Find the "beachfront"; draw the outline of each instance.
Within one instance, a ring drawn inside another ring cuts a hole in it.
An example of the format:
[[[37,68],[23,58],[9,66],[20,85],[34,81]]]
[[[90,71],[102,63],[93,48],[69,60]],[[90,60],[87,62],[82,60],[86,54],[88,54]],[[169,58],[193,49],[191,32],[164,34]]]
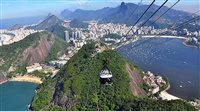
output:
[[[181,99],[177,97],[166,92],[167,91],[163,91],[160,93],[160,97],[164,100],[174,100]]]
[[[170,83],[167,88],[163,91],[161,91],[160,96],[163,100],[173,100],[182,99],[180,98],[175,96],[168,93],[167,90],[171,89],[170,88]]]
[[[42,82],[41,78],[33,76],[27,75],[23,75],[25,76],[20,76],[9,79],[8,81],[15,81],[28,82],[32,82],[37,84],[41,84]]]
[[[176,36],[170,36],[166,35],[162,36],[154,35],[145,35],[147,36],[143,36],[141,37],[148,38],[158,38],[156,37],[162,38],[166,38],[179,39],[186,39],[186,37]]]

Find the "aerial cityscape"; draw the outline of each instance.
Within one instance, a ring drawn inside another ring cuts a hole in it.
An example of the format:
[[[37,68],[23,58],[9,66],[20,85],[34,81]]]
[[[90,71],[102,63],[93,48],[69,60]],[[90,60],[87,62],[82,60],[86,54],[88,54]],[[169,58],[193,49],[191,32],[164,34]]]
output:
[[[134,1],[126,0],[122,1],[118,0],[74,0],[63,1],[59,0],[51,1],[47,0],[41,1],[28,0],[28,1],[9,0],[7,1],[1,0],[0,51],[0,111],[82,111],[84,110],[105,111],[199,111],[200,109],[200,6],[200,2],[195,0],[188,1],[184,0],[169,1],[167,0],[151,0],[153,1],[141,0]]]

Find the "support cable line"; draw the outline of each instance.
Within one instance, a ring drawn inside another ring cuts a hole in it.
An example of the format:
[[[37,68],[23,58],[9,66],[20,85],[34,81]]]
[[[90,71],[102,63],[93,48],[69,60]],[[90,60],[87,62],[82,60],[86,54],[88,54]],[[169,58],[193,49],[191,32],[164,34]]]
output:
[[[165,2],[152,14],[142,25],[138,28],[134,34],[139,30],[140,30],[142,26],[143,26],[156,14],[168,1],[169,0],[165,0]]]
[[[159,15],[161,16],[157,18],[152,24],[159,20],[162,16],[163,16],[176,5],[181,1],[179,0],[178,0],[169,8],[161,15]],[[128,35],[129,31],[128,32],[125,37]],[[197,13],[196,11],[195,13]],[[133,35],[132,34],[132,36],[133,36]]]
[[[181,26],[188,25],[186,24],[196,21],[194,20],[199,20],[200,18],[199,16],[199,18],[197,17],[192,19],[195,19],[193,20],[188,21],[181,25]],[[152,40],[150,37],[149,39],[148,39],[141,43],[134,46],[134,47],[138,47],[139,46]],[[163,42],[161,43],[165,43],[175,39],[176,38],[172,38]],[[156,36],[159,37],[160,37],[160,35]],[[200,29],[196,30],[199,31],[199,30]],[[160,43],[159,45],[161,45]],[[178,26],[177,25],[177,27],[178,27]]]
[[[200,16],[196,17],[192,19],[187,21],[188,22],[183,23],[178,26],[177,27],[179,28],[192,22],[196,22],[195,21],[200,19]],[[167,40],[170,41],[174,39],[176,38],[171,38],[173,39]],[[173,30],[172,28],[171,27],[169,28]],[[175,30],[176,29],[178,28],[173,29]],[[199,30],[198,28],[197,32]],[[159,37],[161,36],[156,36]],[[165,43],[165,42],[164,41],[164,43]]]
[[[129,19],[130,19],[133,14],[134,16],[134,14],[140,5],[143,1],[144,0],[140,0],[140,1],[132,13],[131,15],[130,13],[130,15],[126,21],[126,23],[127,23]]]
[[[191,19],[183,23],[178,26],[176,26],[175,28],[171,28],[174,26],[172,24],[169,28],[169,29],[173,29],[171,30],[179,28],[190,23],[200,19],[198,15],[197,17]],[[177,0],[169,9],[168,7],[168,11],[167,9],[162,15],[161,13],[160,17],[157,18],[154,22],[154,23],[167,13],[167,12],[180,2],[180,0]],[[200,10],[197,11],[193,13],[189,16],[187,17],[189,17],[199,12],[200,12]],[[130,31],[131,30],[133,29],[130,29],[127,33],[125,37],[127,36]],[[131,28],[133,28],[132,26]],[[164,4],[164,3],[163,2],[163,4]],[[132,34],[132,36],[133,36],[133,35]]]
[[[200,16],[196,16],[198,17],[195,17],[183,23],[182,23],[175,27],[172,26],[171,28],[174,30],[183,26],[187,24],[195,21],[200,19]]]
[[[170,10],[179,2],[181,1],[179,0],[176,2],[169,8],[162,14],[153,22],[150,24],[153,24],[157,21],[163,16]]]
[[[134,16],[134,14],[140,5],[142,4],[143,0],[140,0],[140,1],[136,7],[133,11],[132,14],[131,13],[126,21],[127,23],[128,21],[131,17],[133,14]],[[133,30],[132,31],[133,33]]]
[[[200,12],[200,10],[197,11],[193,13],[188,16],[184,17],[187,18],[191,18],[191,16],[195,15]],[[172,26],[176,25],[176,23],[175,23],[170,26]],[[185,21],[185,20],[184,19],[184,21]]]
[[[148,7],[143,13],[140,17],[134,24],[134,26],[133,24],[127,33],[126,33],[125,37],[127,37],[130,32],[133,28],[140,20],[150,8],[154,3],[156,1],[154,0],[152,2]]]
[[[199,10],[195,12],[190,14],[190,15],[185,18],[188,18],[194,15],[198,15],[196,14],[200,12],[200,10]]]

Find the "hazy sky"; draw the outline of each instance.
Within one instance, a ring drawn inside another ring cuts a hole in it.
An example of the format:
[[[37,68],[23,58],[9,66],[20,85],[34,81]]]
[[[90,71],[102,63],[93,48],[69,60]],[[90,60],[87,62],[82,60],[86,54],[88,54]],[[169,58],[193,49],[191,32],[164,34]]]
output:
[[[0,13],[1,19],[10,18],[27,17],[43,15],[47,15],[48,13],[59,14],[62,10],[67,9],[71,10],[80,9],[94,9],[92,10],[99,9],[105,7],[114,7],[118,5],[123,1],[121,0],[0,0]],[[177,5],[173,8],[180,10],[182,10],[190,12],[195,12],[199,10],[200,10],[200,0],[181,0],[178,5]],[[127,2],[136,3],[136,4],[140,2],[140,0],[122,0],[127,3]],[[165,5],[169,6],[176,2],[176,0],[169,0],[169,2]],[[156,3],[157,5],[162,4],[163,1],[164,3],[164,0],[157,0]],[[152,1],[150,0],[143,0],[143,4],[148,4]]]

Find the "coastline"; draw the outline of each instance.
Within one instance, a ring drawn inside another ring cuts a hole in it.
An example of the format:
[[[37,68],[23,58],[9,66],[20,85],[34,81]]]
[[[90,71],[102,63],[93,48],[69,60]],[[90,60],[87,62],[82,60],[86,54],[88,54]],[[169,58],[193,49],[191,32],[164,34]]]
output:
[[[185,47],[195,48],[200,49],[196,46],[188,45],[185,41],[181,42],[183,43],[183,45],[187,46]]]
[[[167,38],[180,39],[186,39],[186,37],[178,36],[173,36],[165,35],[161,36],[155,35],[146,35],[141,37],[148,38]]]
[[[25,75],[24,76],[20,76],[9,79],[8,81],[14,81],[27,82],[33,82],[31,83],[41,84],[42,82],[41,78],[35,76]]]
[[[161,36],[155,35],[144,35],[140,37],[145,38],[165,38],[178,39],[186,40],[186,37],[181,36],[177,36],[165,35]],[[137,38],[130,41],[126,41],[125,43],[119,45],[119,46],[113,48],[116,49],[117,49],[121,47],[130,43],[131,43],[135,42],[139,39]]]
[[[1,85],[9,81],[10,80],[7,80],[0,82],[0,86]]]
[[[168,93],[167,90],[171,89],[170,88],[170,83],[167,88],[165,90],[161,91],[160,96],[163,100],[173,100],[182,99],[178,97]]]
[[[40,84],[44,81],[41,80],[41,78],[35,76],[25,75],[24,76],[20,76],[11,78],[4,81],[0,83],[0,85],[10,81],[14,81],[23,82],[29,82],[33,83]]]

